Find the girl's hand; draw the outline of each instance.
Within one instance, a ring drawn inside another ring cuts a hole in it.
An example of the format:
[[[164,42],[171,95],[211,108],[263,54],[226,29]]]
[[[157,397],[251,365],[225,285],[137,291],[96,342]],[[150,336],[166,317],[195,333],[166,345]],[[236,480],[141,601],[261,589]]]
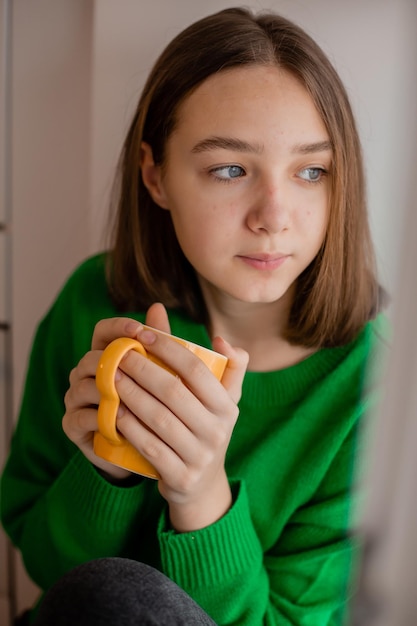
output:
[[[130,472],[107,462],[94,454],[93,447],[94,432],[98,429],[97,416],[97,409],[99,401],[99,395],[95,382],[96,371],[102,352],[110,342],[119,337],[129,337],[136,338],[143,325],[135,320],[126,318],[112,318],[103,320],[96,325],[92,339],[92,350],[84,356],[70,374],[70,386],[65,397],[65,403],[66,411],[63,418],[63,429],[68,438],[75,443],[87,458],[97,467],[114,479],[124,479],[131,475]],[[170,329],[168,318],[165,308],[160,303],[156,303],[150,307],[145,321],[149,325],[169,333]]]
[[[232,504],[232,498],[224,465],[226,453],[238,414],[237,404],[241,394],[241,387],[249,356],[243,350],[235,349],[220,338],[213,340],[213,348],[228,357],[229,362],[221,384],[201,360],[184,347],[167,337],[144,330],[137,335],[148,351],[152,353],[177,373],[178,378],[135,351],[129,351],[120,364],[116,382],[116,387],[121,399],[122,414],[118,417],[117,428],[160,473],[159,490],[169,505],[171,523],[177,531],[195,530],[211,524],[224,515]]]
[[[96,456],[93,450],[93,442],[94,432],[98,429],[97,418],[97,409],[99,401],[99,393],[96,387],[95,380],[96,369],[103,350],[114,339],[125,336],[134,338],[143,326],[135,320],[124,318],[113,318],[100,321],[95,328],[92,340],[92,350],[85,355],[71,372],[69,380],[70,386],[65,396],[65,403],[66,411],[62,420],[63,429],[68,438],[74,443],[93,464],[114,479],[123,479],[129,477],[131,472],[115,466]]]
[[[96,324],[92,339],[92,350],[85,355],[71,372],[69,381],[70,386],[64,398],[66,410],[62,421],[63,429],[68,438],[73,442],[94,465],[109,475],[110,478],[123,480],[132,474],[128,471],[117,467],[96,456],[93,450],[93,441],[94,433],[98,429],[97,416],[97,409],[99,401],[99,395],[95,382],[96,371],[102,352],[110,342],[119,337],[129,337],[136,338],[143,325],[135,320],[127,318],[112,318],[102,320]],[[160,303],[156,303],[150,307],[146,317],[146,324],[168,333],[170,332],[170,326],[165,308]]]

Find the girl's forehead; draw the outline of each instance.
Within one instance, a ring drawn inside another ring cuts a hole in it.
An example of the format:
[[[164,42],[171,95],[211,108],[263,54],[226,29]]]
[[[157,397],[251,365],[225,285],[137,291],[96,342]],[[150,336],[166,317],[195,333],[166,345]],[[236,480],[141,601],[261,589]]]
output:
[[[226,111],[229,104],[239,105],[243,108],[246,102],[250,102],[251,107],[258,105],[263,108],[269,100],[271,105],[293,101],[300,99],[313,105],[312,98],[300,81],[288,72],[278,67],[272,66],[258,66],[254,65],[241,68],[233,68],[211,75],[186,96],[179,108],[179,112],[199,112],[204,115],[203,105],[220,111],[223,107]]]
[[[201,99],[214,99],[221,94],[224,98],[231,97],[241,97],[241,91],[249,93],[255,89],[263,86],[265,88],[274,84],[278,86],[288,88],[291,84],[307,92],[300,82],[294,76],[284,69],[277,66],[263,65],[254,65],[239,67],[228,68],[211,75],[201,82],[189,95],[185,97],[184,102],[198,98]],[[262,90],[258,93],[262,96]]]
[[[248,66],[225,70],[209,77],[204,81],[185,98],[177,110],[176,119],[176,131],[182,133],[191,133],[200,134],[240,130],[246,128],[248,132],[252,129],[263,133],[274,132],[284,132],[302,134],[308,130],[314,133],[323,135],[323,140],[327,135],[323,121],[318,112],[311,96],[299,80],[287,71],[275,66]]]

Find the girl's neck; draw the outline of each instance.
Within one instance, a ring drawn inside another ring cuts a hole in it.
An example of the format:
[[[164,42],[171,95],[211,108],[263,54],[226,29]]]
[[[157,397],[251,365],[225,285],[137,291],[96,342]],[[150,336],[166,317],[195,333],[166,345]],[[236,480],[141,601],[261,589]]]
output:
[[[210,320],[210,337],[221,336],[233,346],[242,348],[249,353],[249,363],[248,370],[253,371],[271,371],[285,368],[300,362],[315,351],[303,346],[292,345],[284,337],[284,330],[287,324],[293,294],[287,292],[278,302],[257,304],[231,301],[226,298],[213,298],[211,294],[205,294],[205,298]]]

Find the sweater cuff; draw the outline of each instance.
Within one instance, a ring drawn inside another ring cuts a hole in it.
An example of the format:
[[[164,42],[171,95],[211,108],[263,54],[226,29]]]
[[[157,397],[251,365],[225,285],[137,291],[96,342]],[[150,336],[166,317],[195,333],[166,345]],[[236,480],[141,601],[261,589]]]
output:
[[[75,503],[79,514],[84,520],[84,525],[91,528],[96,532],[113,533],[125,527],[135,517],[143,499],[144,490],[142,482],[130,487],[113,485],[104,478],[79,450],[77,451],[51,490],[58,489],[61,494],[67,493],[66,502]]]
[[[231,484],[234,503],[231,508],[220,520],[205,528],[190,532],[179,533],[169,528],[166,512],[160,519],[158,533],[161,551],[162,566],[164,573],[184,589],[191,591],[204,587],[221,585],[224,580],[229,586],[232,579],[241,577],[243,573],[257,569],[262,559],[262,549],[251,519],[245,484],[236,482]]]

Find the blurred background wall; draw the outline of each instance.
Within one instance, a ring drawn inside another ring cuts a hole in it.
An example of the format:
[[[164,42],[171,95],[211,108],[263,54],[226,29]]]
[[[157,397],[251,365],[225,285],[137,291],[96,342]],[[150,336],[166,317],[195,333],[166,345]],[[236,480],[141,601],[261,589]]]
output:
[[[236,3],[222,0],[151,0],[0,0],[0,222],[6,226],[0,233],[0,313],[12,329],[1,333],[5,339],[0,360],[0,424],[3,446],[0,452],[0,464],[4,461],[9,433],[18,409],[29,349],[37,322],[46,311],[66,277],[81,260],[102,248],[109,192],[116,160],[142,85],[155,58],[170,39],[186,25],[207,14]],[[357,117],[367,167],[370,214],[382,282],[395,295],[399,276],[406,209],[415,172],[412,137],[416,137],[416,17],[414,0],[255,0],[244,3],[255,10],[272,9],[296,21],[311,34],[329,55],[345,83]],[[0,623],[7,624],[7,613],[20,611],[31,603],[37,592],[26,576],[18,556],[12,553],[8,560],[5,538],[0,534]]]

